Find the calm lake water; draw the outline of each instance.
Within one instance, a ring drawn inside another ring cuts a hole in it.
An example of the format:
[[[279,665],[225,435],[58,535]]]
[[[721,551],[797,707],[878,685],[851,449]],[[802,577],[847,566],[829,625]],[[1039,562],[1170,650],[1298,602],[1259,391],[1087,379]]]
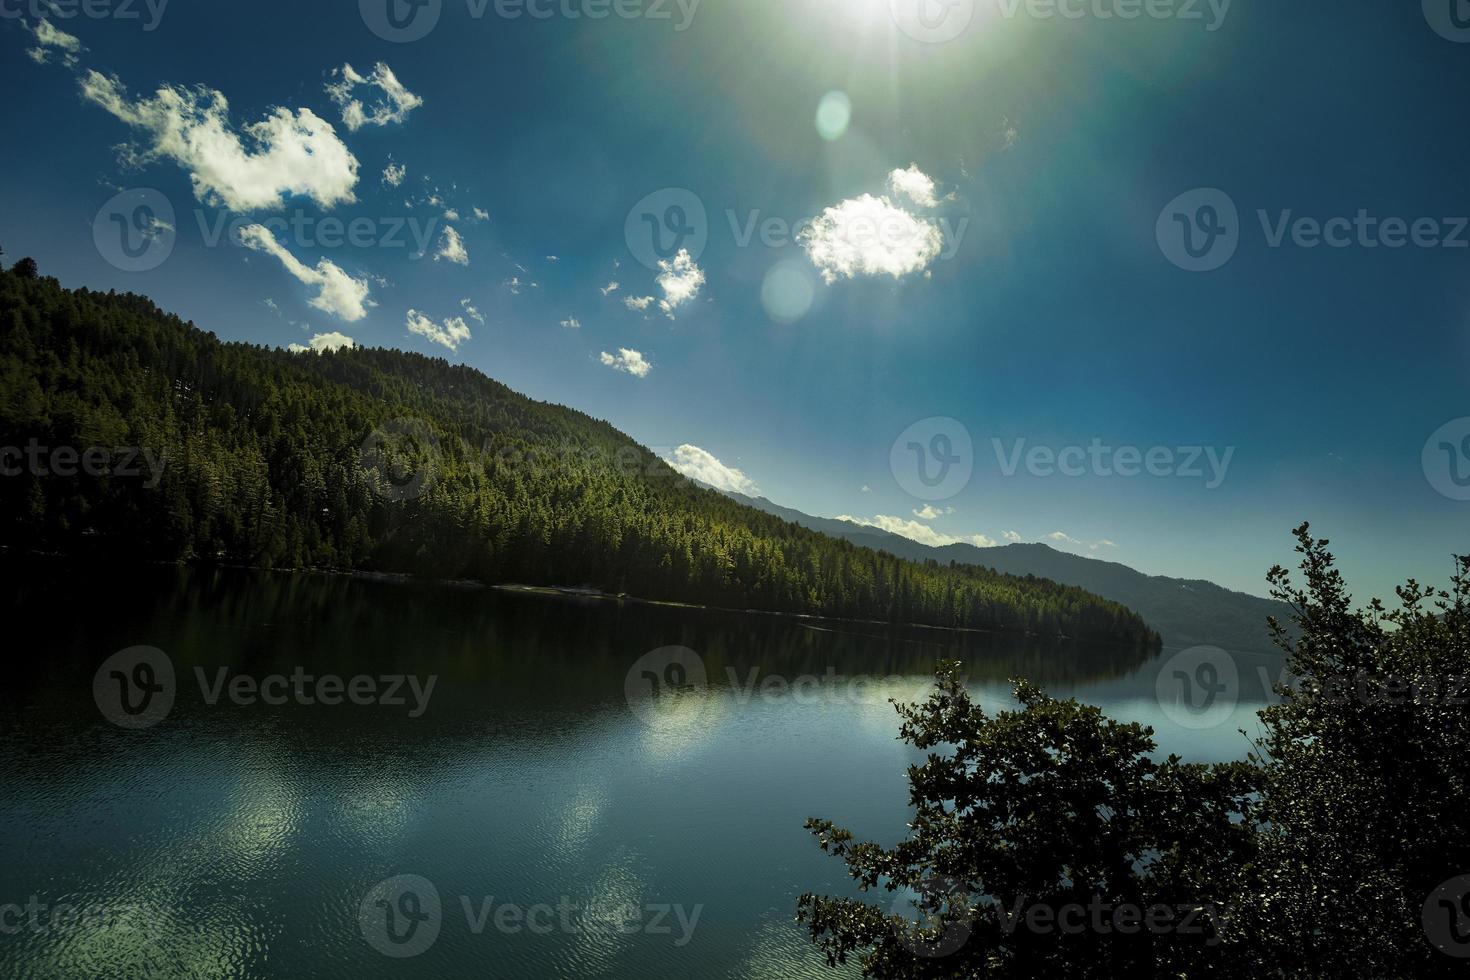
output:
[[[784,978],[857,975],[828,970],[792,917],[800,893],[851,894],[841,863],[820,853],[802,821],[827,816],[868,839],[896,842],[909,815],[904,768],[920,756],[897,741],[891,698],[924,697],[937,659],[959,658],[988,707],[1008,704],[1007,678],[1019,675],[1156,728],[1160,748],[1199,762],[1239,758],[1278,658],[1236,658],[1223,669],[1210,656],[1040,645],[999,638],[332,577],[166,568],[93,568],[12,562],[0,569],[8,610],[7,670],[0,711],[0,976]],[[1179,704],[1158,692],[1215,687],[1214,703]]]

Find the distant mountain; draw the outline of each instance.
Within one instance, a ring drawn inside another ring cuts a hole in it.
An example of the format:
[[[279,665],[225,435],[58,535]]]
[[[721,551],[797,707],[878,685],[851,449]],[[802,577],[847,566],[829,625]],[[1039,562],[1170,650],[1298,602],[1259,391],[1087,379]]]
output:
[[[961,543],[937,548],[883,530],[834,519],[814,517],[767,500],[729,492],[733,499],[804,527],[909,560],[978,565],[1012,576],[1033,576],[1075,586],[1132,609],[1161,634],[1166,647],[1213,645],[1233,651],[1274,651],[1265,623],[1269,615],[1288,622],[1290,608],[1282,603],[1223,588],[1209,581],[1150,576],[1124,565],[1065,553],[1043,544],[1015,544],[987,549]]]
[[[0,274],[0,450],[0,546],[119,560],[205,561],[278,568],[324,568],[539,586],[581,586],[613,594],[702,605],[1153,646],[1158,639],[1133,611],[1075,588],[971,566],[941,568],[871,551],[794,525],[688,482],[648,449],[606,423],[561,406],[535,402],[465,366],[398,350],[356,348],[318,354],[225,342],[160,310],[144,297],[68,290],[25,265]]]

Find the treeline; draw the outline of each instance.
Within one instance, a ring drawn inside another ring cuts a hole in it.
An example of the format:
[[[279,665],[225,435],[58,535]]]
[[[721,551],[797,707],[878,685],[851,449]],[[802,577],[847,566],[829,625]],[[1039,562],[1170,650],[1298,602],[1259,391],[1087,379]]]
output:
[[[99,556],[399,572],[439,578],[591,587],[643,597],[723,606],[1146,644],[1158,639],[1133,612],[1085,592],[1041,579],[1005,576],[973,566],[907,562],[820,535],[699,488],[608,424],[564,407],[533,402],[472,369],[411,353],[371,348],[308,355],[220,340],[137,296],[64,289],[23,263],[0,278],[0,545]]]

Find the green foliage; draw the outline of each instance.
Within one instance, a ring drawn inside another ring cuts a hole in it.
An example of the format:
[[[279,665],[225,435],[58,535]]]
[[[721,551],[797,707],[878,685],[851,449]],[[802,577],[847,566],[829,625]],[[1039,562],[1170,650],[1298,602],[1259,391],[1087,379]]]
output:
[[[12,274],[23,279],[32,280],[38,278],[39,272],[37,264],[33,258],[29,257],[24,257],[15,264],[11,271]]]
[[[1107,721],[1095,708],[1050,699],[1023,682],[1015,690],[1021,708],[991,717],[971,702],[954,664],[946,665],[927,704],[900,707],[902,739],[932,754],[908,771],[914,815],[908,836],[892,849],[854,839],[825,819],[807,822],[823,849],[844,859],[860,890],[886,889],[899,899],[884,905],[803,895],[797,913],[833,965],[855,956],[870,977],[1428,977],[1462,975],[1465,963],[1434,948],[1424,915],[1459,916],[1457,938],[1470,923],[1469,898],[1454,890],[1442,907],[1429,900],[1446,881],[1470,874],[1470,716],[1462,683],[1470,671],[1466,610],[1470,589],[1470,560],[1458,559],[1452,592],[1435,592],[1411,582],[1399,590],[1401,608],[1390,613],[1377,601],[1355,612],[1330,554],[1305,525],[1297,530],[1306,588],[1297,589],[1279,566],[1270,573],[1277,598],[1292,605],[1299,636],[1273,623],[1292,681],[1260,716],[1264,733],[1247,762],[1207,765],[1155,760],[1151,730]],[[1171,909],[1170,924],[1126,933],[1106,909]],[[1082,928],[1069,931],[1025,915],[1030,908],[1056,915],[1067,906],[1089,910]],[[1185,929],[1180,911],[1197,909],[1203,931]]]
[[[0,446],[143,447],[165,460],[159,483],[136,477],[23,474],[0,479],[0,543],[22,548],[168,560],[206,560],[258,566],[404,572],[433,578],[586,586],[648,598],[721,606],[1144,644],[1158,640],[1134,613],[1077,589],[968,566],[910,562],[833,540],[695,486],[609,425],[567,408],[531,401],[469,368],[397,350],[354,349],[316,355],[221,341],[134,296],[63,290],[55,281],[0,273]]]

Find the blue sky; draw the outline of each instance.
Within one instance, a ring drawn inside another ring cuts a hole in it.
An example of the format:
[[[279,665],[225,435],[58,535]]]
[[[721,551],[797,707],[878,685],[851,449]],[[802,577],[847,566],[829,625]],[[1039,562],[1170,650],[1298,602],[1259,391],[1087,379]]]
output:
[[[536,0],[533,8],[453,0],[400,11],[418,40],[385,40],[387,0],[329,4],[103,3],[89,16],[37,0],[6,0],[0,5],[1,245],[70,285],[138,291],[223,337],[272,345],[353,342],[417,350],[469,364],[525,393],[596,414],[692,469],[815,514],[853,516],[929,540],[1034,541],[1168,575],[1206,578],[1259,594],[1267,567],[1292,559],[1289,529],[1306,518],[1331,539],[1359,595],[1386,594],[1405,577],[1444,582],[1470,507],[1450,463],[1468,472],[1470,327],[1469,154],[1470,34],[1436,4],[1154,2],[1152,17],[1128,0],[926,1],[938,39],[902,0],[621,0]],[[143,272],[106,235],[162,201],[174,212],[170,230],[135,237]],[[935,479],[942,450],[963,473],[931,488],[905,469],[917,442]],[[358,241],[334,242],[324,219],[365,222]],[[661,227],[668,270],[657,269],[648,220]]]

